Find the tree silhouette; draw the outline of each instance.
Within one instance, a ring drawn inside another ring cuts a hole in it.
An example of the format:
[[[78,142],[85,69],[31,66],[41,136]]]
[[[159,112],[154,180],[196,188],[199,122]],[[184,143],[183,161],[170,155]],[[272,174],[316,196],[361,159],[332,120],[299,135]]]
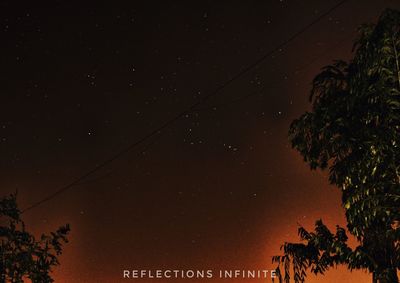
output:
[[[338,227],[334,234],[319,220],[315,223],[315,231],[309,232],[303,228],[299,228],[300,243],[285,243],[282,247],[283,255],[274,257],[273,261],[278,263],[279,282],[289,282],[292,274],[294,282],[304,282],[307,269],[316,274],[322,274],[329,268],[339,264],[345,265],[350,269],[364,269],[372,273],[373,282],[386,283],[398,283],[397,271],[400,265],[399,230],[400,208],[400,75],[399,63],[400,41],[399,35],[400,25],[400,12],[388,9],[381,16],[376,24],[367,24],[360,27],[359,37],[353,47],[354,57],[349,62],[337,61],[326,67],[314,78],[310,98],[312,106],[311,110],[292,122],[289,133],[293,148],[297,149],[312,169],[329,169],[329,181],[342,191],[342,204],[345,210],[348,232],[355,237],[359,245],[353,250],[347,244],[347,236],[344,228]]]
[[[24,223],[20,218],[21,213],[17,206],[15,195],[11,195],[0,200],[0,239],[1,243],[0,248],[0,283],[10,282],[15,283],[23,282],[27,279],[35,283],[43,283],[54,282],[50,275],[52,267],[59,264],[57,257],[62,253],[62,243],[67,241],[66,237],[70,229],[68,225],[60,228],[55,232],[51,232],[50,235],[41,235],[40,239],[36,241],[35,237],[26,231]]]

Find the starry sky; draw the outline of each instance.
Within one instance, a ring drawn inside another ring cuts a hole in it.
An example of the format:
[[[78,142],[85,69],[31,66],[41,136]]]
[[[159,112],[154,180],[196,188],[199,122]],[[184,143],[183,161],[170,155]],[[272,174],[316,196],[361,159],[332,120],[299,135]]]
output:
[[[54,199],[26,212],[23,216],[28,228],[36,233],[49,232],[66,223],[71,223],[72,233],[54,275],[56,282],[122,282],[122,269],[140,268],[272,269],[271,256],[279,253],[279,246],[286,241],[296,241],[298,224],[311,228],[315,220],[321,218],[332,228],[345,223],[338,190],[328,185],[326,172],[311,172],[296,151],[290,148],[287,133],[290,122],[309,108],[308,97],[311,81],[321,67],[339,58],[349,59],[357,27],[362,23],[375,21],[385,7],[400,8],[396,0],[369,1],[353,0],[346,3],[200,106],[198,110],[182,117],[171,126]],[[0,160],[0,194],[4,195],[17,191],[20,208],[27,207],[74,180],[181,112],[300,30],[338,2],[329,0],[205,1],[133,1],[128,5],[116,2],[74,4],[64,1],[33,3],[0,2],[1,63]],[[349,272],[339,268],[318,279],[311,276],[309,282],[365,282],[370,277],[362,272]],[[151,280],[128,280],[132,282],[151,282]],[[230,280],[244,283],[260,281]]]

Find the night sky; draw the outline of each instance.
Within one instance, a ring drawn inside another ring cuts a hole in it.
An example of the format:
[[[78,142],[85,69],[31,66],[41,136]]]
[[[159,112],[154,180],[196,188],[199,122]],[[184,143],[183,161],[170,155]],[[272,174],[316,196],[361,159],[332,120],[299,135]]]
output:
[[[315,220],[321,218],[333,229],[335,224],[345,225],[339,190],[328,185],[325,172],[312,172],[288,143],[287,133],[290,122],[309,108],[308,97],[311,81],[321,67],[337,59],[349,59],[357,27],[362,23],[375,21],[385,7],[400,8],[399,1],[352,0],[347,2],[208,101],[163,131],[62,194],[23,214],[28,228],[36,233],[49,232],[66,223],[71,223],[72,232],[55,274],[56,282],[152,282],[137,280],[122,280],[122,269],[140,268],[272,269],[271,256],[277,254],[283,241],[296,241],[298,224],[311,228]],[[109,1],[109,5],[93,2],[74,4],[67,1],[54,1],[50,3],[0,1],[1,66],[0,138],[1,196],[17,191],[20,208],[28,207],[69,183],[155,129],[209,93],[290,37],[339,1],[270,0],[266,1],[144,1],[146,5],[132,1],[130,5]],[[345,282],[360,283],[370,279],[369,275],[339,269],[319,278],[319,282]],[[262,282],[255,280],[232,280],[228,282]],[[311,275],[309,282],[318,282]]]

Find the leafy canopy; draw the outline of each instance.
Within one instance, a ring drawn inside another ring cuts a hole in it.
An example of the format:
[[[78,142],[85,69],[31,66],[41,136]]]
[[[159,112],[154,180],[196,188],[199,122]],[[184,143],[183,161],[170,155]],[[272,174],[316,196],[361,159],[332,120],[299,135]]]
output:
[[[37,240],[33,235],[26,231],[24,223],[20,218],[21,213],[17,206],[15,195],[11,195],[0,200],[0,219],[1,223],[0,228],[0,283],[11,282],[16,283],[20,283],[27,279],[34,283],[49,283],[54,281],[51,276],[52,267],[59,264],[58,257],[62,252],[62,243],[67,241],[66,236],[70,230],[69,225],[61,227],[55,232],[51,232],[50,235],[43,235]]]
[[[314,78],[310,98],[312,109],[291,123],[289,135],[293,148],[299,151],[311,169],[329,169],[329,182],[341,189],[343,206],[345,210],[349,232],[356,237],[360,245],[354,251],[347,246],[345,229],[338,227],[335,235],[320,221],[316,222],[315,233],[309,233],[300,227],[299,234],[303,243],[297,244],[286,243],[283,247],[284,255],[273,258],[285,268],[283,279],[288,283],[290,276],[288,269],[293,263],[295,282],[303,282],[307,268],[317,274],[321,274],[328,268],[337,264],[346,264],[349,269],[365,269],[374,274],[374,280],[381,282],[398,282],[394,272],[400,265],[398,241],[400,234],[394,225],[400,218],[400,128],[400,72],[399,63],[400,41],[400,15],[398,11],[387,9],[381,16],[377,24],[367,24],[360,27],[358,40],[354,44],[354,58],[348,62],[339,60],[326,67]]]

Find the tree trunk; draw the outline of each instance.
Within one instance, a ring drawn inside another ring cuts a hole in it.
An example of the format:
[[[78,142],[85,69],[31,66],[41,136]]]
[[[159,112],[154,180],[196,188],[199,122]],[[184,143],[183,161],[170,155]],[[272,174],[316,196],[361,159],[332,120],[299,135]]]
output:
[[[374,273],[373,276],[373,283],[399,283],[399,280],[397,274],[397,269],[387,269],[380,273]]]

